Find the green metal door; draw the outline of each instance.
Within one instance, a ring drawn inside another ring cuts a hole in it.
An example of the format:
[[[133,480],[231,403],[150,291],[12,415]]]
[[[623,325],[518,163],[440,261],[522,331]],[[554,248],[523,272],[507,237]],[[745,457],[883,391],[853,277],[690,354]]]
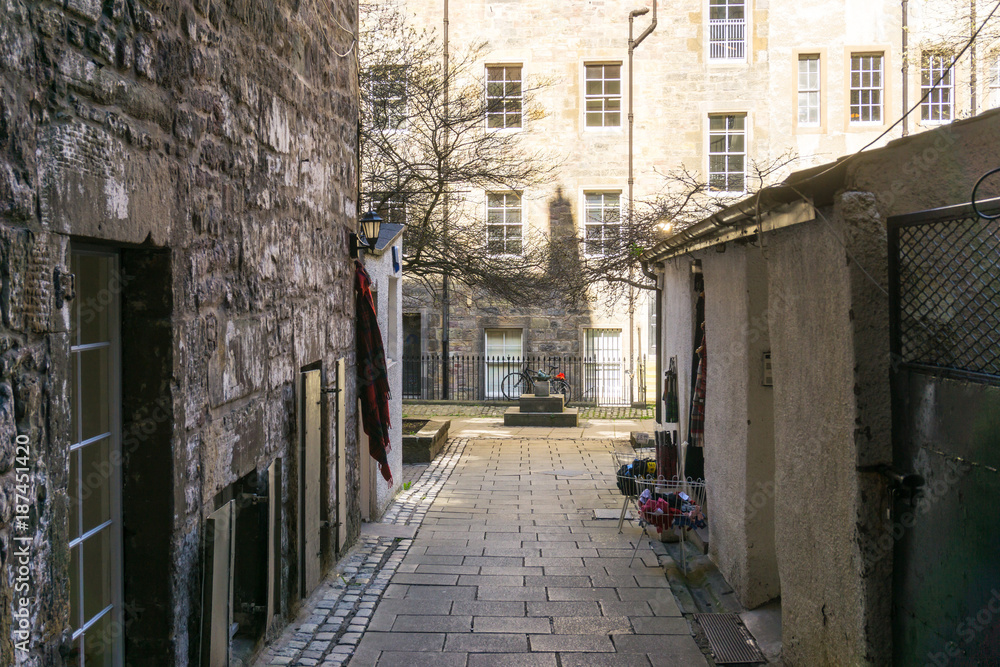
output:
[[[964,205],[899,217],[889,220],[890,302],[893,363],[892,383],[894,468],[922,476],[924,484],[919,495],[898,492],[892,508],[892,535],[881,540],[885,555],[893,557],[893,664],[900,666],[1000,665],[1000,392],[1000,225],[978,217]]]

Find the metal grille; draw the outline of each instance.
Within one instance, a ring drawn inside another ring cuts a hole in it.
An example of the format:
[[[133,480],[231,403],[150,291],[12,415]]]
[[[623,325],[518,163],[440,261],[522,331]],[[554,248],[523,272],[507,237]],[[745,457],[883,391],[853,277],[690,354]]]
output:
[[[738,614],[716,613],[694,614],[695,620],[701,625],[709,642],[713,657],[717,664],[750,663],[761,663],[766,662],[766,658],[758,647],[754,638],[742,623]]]
[[[890,219],[890,288],[894,361],[901,363],[1000,378],[1000,223],[977,217],[968,206],[936,210]]]

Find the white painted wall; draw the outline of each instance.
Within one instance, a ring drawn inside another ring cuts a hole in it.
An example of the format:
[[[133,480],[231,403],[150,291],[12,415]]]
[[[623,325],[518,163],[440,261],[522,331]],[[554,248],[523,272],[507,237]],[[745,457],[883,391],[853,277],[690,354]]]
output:
[[[390,436],[391,447],[388,453],[388,462],[394,478],[394,484],[391,488],[379,474],[377,465],[371,465],[368,476],[370,488],[371,520],[377,520],[384,512],[402,485],[402,365],[401,361],[402,341],[402,325],[401,270],[395,270],[393,265],[392,248],[396,248],[397,256],[401,259],[401,234],[389,246],[377,253],[365,252],[362,261],[373,282],[373,290],[377,291],[377,307],[378,319],[386,354],[388,377],[391,394],[389,404],[391,421]],[[367,439],[363,443],[363,456],[367,456]]]

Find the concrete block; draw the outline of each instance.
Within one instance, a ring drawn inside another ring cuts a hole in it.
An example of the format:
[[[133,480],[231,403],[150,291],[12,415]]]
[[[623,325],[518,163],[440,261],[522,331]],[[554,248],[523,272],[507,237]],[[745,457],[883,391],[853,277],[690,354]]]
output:
[[[560,413],[522,413],[519,407],[511,407],[504,413],[504,426],[556,427],[578,427],[578,408],[569,408]]]
[[[450,420],[430,420],[416,435],[402,435],[403,453],[403,464],[429,462],[433,460],[441,450],[446,442],[450,425]]]
[[[564,408],[564,397],[560,394],[544,396],[536,394],[522,394],[519,400],[519,405],[521,413],[556,413],[563,412]]]

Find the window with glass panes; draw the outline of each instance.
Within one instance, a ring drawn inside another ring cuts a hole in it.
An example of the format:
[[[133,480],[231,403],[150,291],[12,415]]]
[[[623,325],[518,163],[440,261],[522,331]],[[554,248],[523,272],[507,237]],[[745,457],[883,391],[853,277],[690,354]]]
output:
[[[70,441],[68,453],[69,601],[73,648],[73,664],[88,667],[119,665],[122,660],[122,585],[120,471],[120,419],[118,299],[114,281],[117,273],[117,257],[111,254],[74,249],[71,254],[71,271],[76,277],[77,295],[71,302],[69,380],[70,418]]]
[[[881,123],[883,116],[883,63],[884,59],[882,54],[852,54],[851,59],[850,111],[850,123]]]
[[[369,72],[371,93],[373,121],[375,127],[379,129],[400,129],[404,123],[407,105],[406,94],[406,71],[404,66],[398,65],[378,67]]]
[[[745,58],[745,0],[710,0],[709,9],[709,58],[715,60],[740,60]]]
[[[488,192],[487,197],[487,217],[488,251],[490,255],[520,255],[522,250],[522,218],[521,195],[516,192]]]
[[[798,61],[798,125],[803,126],[818,126],[820,122],[820,60],[819,55],[800,55]]]
[[[405,197],[400,193],[377,192],[371,195],[370,205],[376,211],[383,221],[395,224],[406,224],[406,218]]]
[[[745,138],[745,124],[746,116],[742,114],[709,115],[709,189],[713,191],[730,192],[743,192],[745,188],[745,161],[746,157]]]
[[[988,75],[990,94],[989,104],[991,108],[1000,108],[1000,54],[994,54],[989,61]]]
[[[586,64],[585,69],[585,123],[587,127],[621,127],[621,64]]]
[[[952,58],[951,53],[931,52],[923,54],[921,72],[921,119],[928,123],[947,122],[953,120],[953,113],[954,93],[952,71]]]
[[[592,192],[585,194],[585,251],[586,255],[601,256],[606,255],[610,249],[610,245],[617,239],[621,224],[621,192]]]
[[[487,66],[486,94],[487,110],[487,127],[493,129],[518,128],[522,127],[522,69],[520,65]]]

